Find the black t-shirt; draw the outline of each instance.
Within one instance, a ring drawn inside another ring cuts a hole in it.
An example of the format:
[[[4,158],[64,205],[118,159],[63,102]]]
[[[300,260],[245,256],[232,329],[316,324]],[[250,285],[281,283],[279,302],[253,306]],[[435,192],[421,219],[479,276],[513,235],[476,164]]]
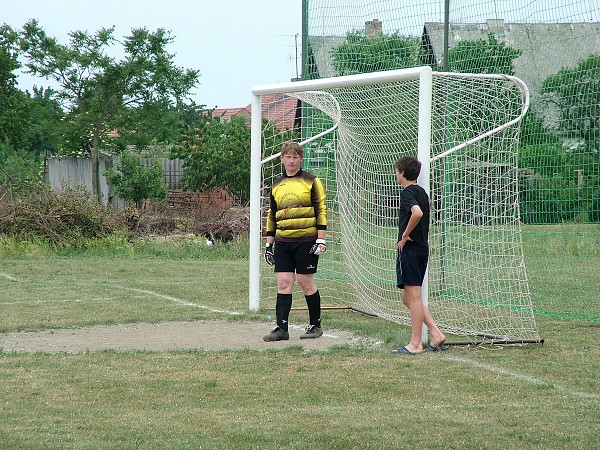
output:
[[[402,190],[401,195],[401,200],[399,218],[399,230],[398,241],[401,240],[403,232],[407,228],[411,213],[411,206],[418,205],[423,212],[423,216],[409,236],[410,240],[405,243],[405,248],[414,248],[426,253],[428,253],[428,244],[429,222],[430,212],[428,195],[422,187],[416,184],[411,184]]]

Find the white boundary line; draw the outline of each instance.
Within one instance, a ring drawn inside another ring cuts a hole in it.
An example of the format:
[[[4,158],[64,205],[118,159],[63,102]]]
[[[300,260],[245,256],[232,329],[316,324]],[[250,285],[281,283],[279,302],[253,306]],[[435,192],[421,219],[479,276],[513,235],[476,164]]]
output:
[[[158,293],[153,291],[141,289],[124,287],[125,286],[113,286],[115,287],[127,291],[140,293],[152,296],[173,302],[181,305],[194,307],[204,309],[216,313],[220,313],[230,315],[243,315],[244,313],[239,312],[235,312],[223,310],[213,309],[207,306],[191,302],[174,297]]]
[[[529,384],[536,385],[546,385],[551,386],[556,391],[578,398],[588,400],[600,400],[600,395],[596,394],[583,392],[571,389],[550,381],[546,381],[541,379],[526,375],[496,366],[488,364],[472,359],[448,355],[447,359],[469,365],[497,374],[504,375]]]
[[[153,291],[135,288],[130,288],[122,286],[113,286],[120,289],[127,290],[125,291],[135,292],[152,296],[177,303],[185,306],[189,306],[203,309],[207,310],[211,312],[219,313],[231,315],[243,315],[246,313],[221,310],[213,309],[207,306],[191,302],[174,297],[158,293]],[[339,336],[332,335],[324,332],[324,336],[332,338],[339,338]],[[304,329],[304,327],[296,325],[289,325],[293,329]]]
[[[11,281],[19,281],[16,278],[8,274],[4,273],[0,273],[0,276],[5,278]]]
[[[497,374],[501,374],[532,385],[550,385],[555,390],[577,398],[588,400],[600,400],[600,395],[578,391],[565,387],[554,382],[547,381],[499,367],[488,364],[472,359],[449,355],[445,357],[449,360],[465,364]],[[214,309],[207,306],[191,302],[145,289],[131,288],[120,286],[113,286],[113,287],[127,291],[139,293],[152,296],[186,306],[190,306],[207,310],[211,312],[232,315],[242,315],[246,313]],[[12,281],[17,281],[15,278],[0,272],[0,276],[4,276]],[[326,334],[327,337],[337,338],[338,336]],[[291,325],[294,329],[303,327]],[[14,304],[14,302],[3,303],[4,304]],[[82,300],[74,300],[77,302]]]
[[[92,298],[82,298],[63,300],[42,300],[33,302],[29,301],[0,302],[0,305],[16,305],[20,304],[31,305],[54,304],[63,303],[74,303],[85,302],[108,301],[115,300],[115,297],[96,297]]]

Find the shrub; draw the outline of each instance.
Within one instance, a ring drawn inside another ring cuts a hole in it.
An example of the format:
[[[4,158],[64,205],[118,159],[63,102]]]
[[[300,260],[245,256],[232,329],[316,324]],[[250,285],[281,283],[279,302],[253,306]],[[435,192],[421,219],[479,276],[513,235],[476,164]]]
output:
[[[167,199],[168,189],[163,177],[163,169],[161,164],[157,160],[152,166],[144,166],[140,164],[140,156],[128,151],[122,154],[120,165],[113,169],[109,169],[106,173],[107,179],[115,188],[116,195],[123,199],[135,202],[136,206],[140,207],[145,200],[158,201]]]

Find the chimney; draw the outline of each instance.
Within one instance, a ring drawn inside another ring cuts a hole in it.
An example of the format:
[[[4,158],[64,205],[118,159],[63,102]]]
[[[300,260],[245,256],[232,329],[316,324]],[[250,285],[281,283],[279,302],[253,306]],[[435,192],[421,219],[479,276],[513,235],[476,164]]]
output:
[[[382,34],[382,22],[377,19],[373,19],[365,22],[365,33],[366,37],[374,37],[381,36]]]
[[[503,39],[506,36],[504,19],[487,19],[487,24],[489,32],[493,34],[497,38]]]

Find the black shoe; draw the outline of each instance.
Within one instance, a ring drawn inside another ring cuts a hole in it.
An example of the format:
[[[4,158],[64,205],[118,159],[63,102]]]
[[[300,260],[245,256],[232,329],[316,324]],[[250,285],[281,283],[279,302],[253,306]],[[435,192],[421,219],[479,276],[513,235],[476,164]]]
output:
[[[285,340],[289,340],[289,333],[286,331],[278,327],[275,327],[270,333],[270,334],[264,336],[263,339],[264,341],[269,342]]]
[[[319,327],[315,325],[308,325],[306,328],[306,332],[300,336],[300,339],[310,339],[317,338],[323,335],[323,333],[322,328]]]

